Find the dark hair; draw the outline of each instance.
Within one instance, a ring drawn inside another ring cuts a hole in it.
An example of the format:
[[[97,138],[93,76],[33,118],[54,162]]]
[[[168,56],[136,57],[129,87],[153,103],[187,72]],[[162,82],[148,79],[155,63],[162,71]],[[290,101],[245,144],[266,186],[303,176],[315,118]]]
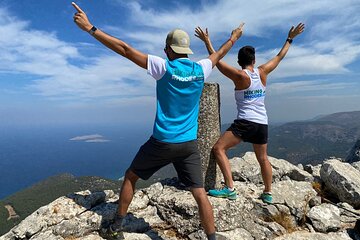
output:
[[[245,46],[241,48],[238,53],[238,62],[241,67],[244,67],[248,65],[251,65],[252,63],[255,59],[255,51],[254,47],[250,46]]]

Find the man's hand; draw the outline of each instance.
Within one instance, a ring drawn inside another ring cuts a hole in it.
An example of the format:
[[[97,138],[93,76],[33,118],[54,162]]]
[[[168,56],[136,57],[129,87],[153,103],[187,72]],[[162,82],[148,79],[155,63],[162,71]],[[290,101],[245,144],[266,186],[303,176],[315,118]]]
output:
[[[89,32],[93,25],[90,23],[88,19],[86,14],[85,13],[78,5],[73,2],[72,3],[72,4],[77,11],[74,15],[74,21],[79,27],[80,28],[85,31]]]
[[[298,35],[302,33],[304,31],[305,25],[303,23],[299,23],[296,27],[292,26],[291,29],[290,29],[288,34],[288,38],[293,39]]]
[[[232,31],[230,39],[234,42],[236,41],[242,36],[244,23],[241,23],[238,28],[237,28]]]

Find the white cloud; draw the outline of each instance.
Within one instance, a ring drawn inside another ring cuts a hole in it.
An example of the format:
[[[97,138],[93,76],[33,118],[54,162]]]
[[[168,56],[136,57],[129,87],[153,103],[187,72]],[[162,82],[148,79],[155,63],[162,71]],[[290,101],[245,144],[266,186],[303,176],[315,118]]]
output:
[[[103,139],[89,139],[91,140],[87,140],[84,142],[93,143],[98,143],[109,142],[109,140]]]
[[[38,91],[44,96],[50,97],[63,96],[74,99],[78,98],[82,99],[86,99],[108,97],[130,97],[128,98],[152,94],[152,90],[156,82],[146,74],[146,70],[139,69],[131,62],[116,56],[104,56],[98,58],[93,61],[89,60],[94,65],[89,65],[82,68],[78,67],[72,66],[66,71],[50,77],[36,80],[30,88]],[[138,71],[133,71],[135,67]]]
[[[314,1],[307,4],[297,1],[257,1],[251,4],[244,1],[218,1],[212,4],[202,3],[201,7],[193,10],[187,6],[181,7],[177,5],[176,18],[173,11],[160,11],[145,5],[140,1],[134,1],[127,3],[120,1],[122,5],[127,7],[131,13],[131,18],[137,30],[128,31],[122,30],[120,34],[136,42],[142,42],[141,46],[148,51],[153,52],[162,48],[167,31],[175,27],[182,27],[192,35],[195,26],[209,27],[212,38],[218,45],[224,41],[231,30],[241,21],[245,21],[244,36],[254,36],[259,39],[268,40],[267,46],[257,46],[257,63],[262,64],[274,57],[279,51],[291,25],[303,21],[306,25],[305,33],[295,40],[286,57],[276,70],[271,75],[271,79],[278,82],[280,78],[303,76],[331,75],[346,74],[352,71],[347,66],[360,60],[360,34],[357,30],[360,26],[360,20],[357,13],[360,9],[360,2],[356,0],[348,0],[341,2],[337,2],[326,0]],[[233,53],[228,55],[225,60],[238,68],[236,61],[237,56]],[[204,48],[202,43],[192,36],[193,41],[192,45],[196,52],[200,52],[197,48]],[[275,44],[279,39],[284,40],[279,44]],[[237,46],[241,44],[240,40]]]
[[[1,21],[0,28],[0,50],[2,53],[0,56],[0,71],[7,71],[28,73],[43,76],[49,76],[58,74],[66,70],[69,58],[78,57],[79,54],[76,48],[60,40],[52,33],[28,29],[28,22],[22,21],[10,16],[4,9],[0,9],[0,17]]]
[[[271,76],[270,80],[280,84],[271,86],[275,91],[284,86],[280,83],[286,78],[307,75],[315,79],[320,75],[333,75],[350,74],[349,65],[359,60],[360,52],[360,35],[358,31],[360,24],[357,12],[360,8],[359,0],[330,1],[320,0],[306,4],[300,1],[291,0],[267,1],[263,0],[254,2],[225,0],[207,4],[205,0],[195,11],[189,6],[175,5],[173,11],[160,11],[155,7],[147,6],[141,1],[119,2],[129,10],[130,19],[126,19],[128,28],[122,29],[109,25],[104,28],[116,36],[118,35],[140,50],[164,56],[162,51],[167,31],[173,28],[181,27],[188,31],[193,39],[192,46],[196,51],[205,53],[203,44],[192,35],[194,27],[198,25],[209,28],[212,37],[218,45],[227,39],[231,30],[241,21],[245,22],[244,36],[267,42],[266,45],[257,46],[257,63],[264,63],[277,54],[291,25],[304,20],[306,27],[305,33],[295,40],[287,56]],[[80,50],[86,43],[71,44],[63,41],[54,33],[31,29],[29,23],[12,16],[6,9],[0,9],[0,51],[0,72],[26,73],[34,77],[28,89],[40,95],[54,100],[75,99],[85,101],[94,99],[113,102],[141,98],[151,102],[154,95],[154,80],[147,76],[146,72],[124,58],[108,53],[90,57],[84,56]],[[233,87],[232,82],[227,80],[216,69],[209,80],[221,81],[225,101],[233,101],[232,94]],[[237,67],[236,60],[236,49],[231,52],[224,60]],[[309,81],[307,83],[318,87],[321,83]],[[281,40],[280,46],[274,39]],[[333,88],[341,85],[331,84]],[[294,91],[302,90],[294,87]],[[240,40],[236,47],[242,44]],[[197,55],[193,59],[200,59]]]
[[[27,89],[33,92],[49,98],[62,100],[65,99],[81,99],[81,100],[106,98],[111,97],[117,98],[122,97],[131,97],[153,95],[154,80],[147,76],[146,70],[140,70],[131,62],[114,54],[108,55],[102,55],[92,58],[81,55],[78,49],[75,45],[59,40],[55,34],[31,29],[28,23],[11,16],[5,9],[0,9],[0,17],[1,21],[0,30],[0,52],[0,73],[4,73],[25,74],[32,77]],[[74,65],[74,60],[83,65]],[[83,46],[82,42],[79,46]]]
[[[89,135],[77,136],[70,139],[72,141],[81,141],[97,138],[103,138],[103,136],[99,134],[91,134],[93,135]]]
[[[68,139],[71,141],[76,141],[89,142],[94,143],[105,142],[109,142],[110,140],[103,138],[105,137],[99,134],[90,134],[92,135],[87,135],[72,137],[74,138]]]

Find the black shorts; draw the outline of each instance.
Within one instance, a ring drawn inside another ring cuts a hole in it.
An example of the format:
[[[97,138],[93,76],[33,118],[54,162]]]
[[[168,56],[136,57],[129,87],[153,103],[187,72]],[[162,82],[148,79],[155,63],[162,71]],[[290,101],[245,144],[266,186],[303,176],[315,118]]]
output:
[[[150,178],[153,174],[161,168],[171,163],[173,163],[178,175],[179,180],[187,187],[202,188],[203,184],[200,155],[196,140],[182,143],[168,143],[160,141],[150,136],[150,139],[143,145],[140,148],[129,168],[132,171],[140,178],[146,180]]]
[[[249,121],[242,119],[236,119],[238,120],[234,120],[234,122],[227,130],[227,131],[231,131],[234,135],[240,138],[245,142],[249,142],[255,144],[266,144],[268,140],[268,125],[264,124],[261,124]]]

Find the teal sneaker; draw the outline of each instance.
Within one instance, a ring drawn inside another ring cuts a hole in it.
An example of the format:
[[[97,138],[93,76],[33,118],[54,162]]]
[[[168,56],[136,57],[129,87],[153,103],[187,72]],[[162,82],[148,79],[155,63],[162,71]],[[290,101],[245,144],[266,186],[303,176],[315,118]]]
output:
[[[215,197],[223,198],[227,198],[231,200],[236,200],[237,198],[237,194],[235,190],[235,188],[232,192],[227,186],[225,186],[221,189],[213,189],[208,191],[208,195]]]
[[[273,200],[271,193],[263,193],[260,195],[260,199],[265,203],[271,204]]]

